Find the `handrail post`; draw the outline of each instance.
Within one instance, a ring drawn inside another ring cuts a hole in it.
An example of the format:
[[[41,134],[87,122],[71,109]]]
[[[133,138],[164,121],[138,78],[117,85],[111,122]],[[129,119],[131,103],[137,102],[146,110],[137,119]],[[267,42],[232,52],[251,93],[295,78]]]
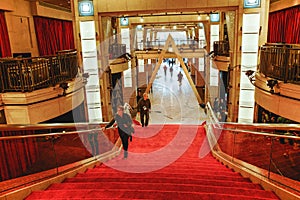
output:
[[[18,60],[18,68],[19,74],[20,84],[20,88],[23,93],[25,90],[25,85],[24,81],[25,83],[24,77],[25,79],[23,68],[25,68],[26,65],[25,64],[21,59],[19,62]]]
[[[232,162],[234,162],[234,156],[235,150],[234,152],[235,148],[236,140],[236,136],[237,132],[235,130],[233,133],[233,142],[232,155]]]
[[[267,178],[270,179],[270,175],[272,160],[273,147],[274,143],[274,139],[272,136],[271,141],[271,145],[270,152],[269,163],[268,174]]]
[[[290,48],[286,48],[288,47],[286,46],[283,47],[284,53],[283,52],[284,58],[283,63],[283,67],[284,73],[283,71],[284,79],[284,83],[286,83],[288,79],[288,66],[289,68],[288,64]]]
[[[51,136],[50,141],[51,139],[52,148],[54,155],[56,169],[56,173],[58,176],[59,171],[58,170],[59,166],[58,163],[57,156],[54,145],[54,140],[55,140],[53,136]]]
[[[4,75],[3,71],[4,73],[5,64],[2,62],[0,62],[0,76],[1,80],[0,84],[1,88],[0,88],[2,93],[3,91],[4,93],[5,89],[4,82],[4,78],[6,75],[7,74]]]

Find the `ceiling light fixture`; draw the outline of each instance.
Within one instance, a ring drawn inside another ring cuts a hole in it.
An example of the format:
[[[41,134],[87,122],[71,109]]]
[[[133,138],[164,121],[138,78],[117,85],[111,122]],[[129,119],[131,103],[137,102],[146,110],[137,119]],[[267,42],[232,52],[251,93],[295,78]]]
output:
[[[200,14],[199,13],[197,19],[200,20],[201,18]]]

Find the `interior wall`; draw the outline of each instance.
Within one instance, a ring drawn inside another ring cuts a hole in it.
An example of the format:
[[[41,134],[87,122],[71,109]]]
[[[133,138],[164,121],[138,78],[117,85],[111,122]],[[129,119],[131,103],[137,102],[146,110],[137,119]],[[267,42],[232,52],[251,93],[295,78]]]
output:
[[[269,12],[273,12],[277,11],[291,7],[295,6],[300,4],[299,0],[281,0],[277,1],[271,4],[270,7],[270,8]]]
[[[7,0],[0,0],[0,9],[5,10],[10,12],[5,12],[5,15],[7,26],[12,53],[31,53],[32,56],[39,56],[35,32],[34,27],[33,16],[35,15],[59,19],[68,20],[72,20],[72,13],[64,11],[54,9],[39,5],[38,2],[34,2],[25,0],[13,0],[15,1]]]
[[[17,1],[7,0],[1,0],[0,3],[0,9],[5,10],[11,11],[15,9],[15,2]]]

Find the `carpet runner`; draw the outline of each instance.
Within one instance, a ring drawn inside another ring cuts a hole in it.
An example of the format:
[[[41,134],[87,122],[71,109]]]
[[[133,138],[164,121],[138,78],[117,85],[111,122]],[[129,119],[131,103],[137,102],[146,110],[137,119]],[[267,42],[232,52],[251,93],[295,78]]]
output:
[[[85,173],[79,173],[75,177],[66,179],[61,183],[53,184],[44,191],[33,191],[25,200],[67,199],[97,199],[101,200],[112,199],[172,199],[223,200],[263,200],[280,199],[272,192],[263,190],[261,186],[253,183],[248,179],[233,171],[220,163],[210,154],[207,142],[205,138],[205,130],[202,126],[188,125],[151,125],[147,128],[137,127],[132,141],[129,145],[129,157],[123,160],[123,154],[92,169],[88,169]]]

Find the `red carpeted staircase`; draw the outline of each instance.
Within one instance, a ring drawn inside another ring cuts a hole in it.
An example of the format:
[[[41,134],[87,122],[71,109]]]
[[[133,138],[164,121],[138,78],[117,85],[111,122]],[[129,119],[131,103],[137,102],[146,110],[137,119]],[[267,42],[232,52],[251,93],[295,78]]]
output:
[[[36,191],[27,197],[26,200],[61,199],[99,199],[103,200],[108,199],[168,199],[227,200],[252,200],[259,199],[263,200],[276,199],[280,199],[272,192],[263,190],[260,185],[250,182],[250,180],[231,170],[213,158],[208,149],[207,143],[205,139],[205,131],[203,127],[191,125],[152,125],[145,128],[137,127],[133,140],[129,145],[129,157],[126,159],[122,159],[122,155],[95,168],[87,170],[85,173],[79,174],[75,177],[67,179],[62,183],[54,184],[44,191]]]

